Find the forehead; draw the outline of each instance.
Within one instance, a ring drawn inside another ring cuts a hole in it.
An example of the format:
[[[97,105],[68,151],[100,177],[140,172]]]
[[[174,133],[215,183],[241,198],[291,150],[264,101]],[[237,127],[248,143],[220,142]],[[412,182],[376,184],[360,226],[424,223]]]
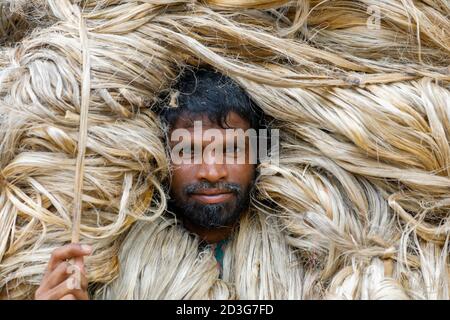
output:
[[[213,128],[223,130],[228,129],[241,129],[246,130],[250,128],[250,125],[248,121],[244,119],[235,112],[231,110],[228,114],[225,122],[226,128],[224,128],[218,123],[213,122],[209,119],[207,114],[190,114],[184,113],[179,116],[171,130],[179,129],[183,128],[189,130],[189,131],[194,129],[194,121],[201,121],[202,127],[204,129]]]

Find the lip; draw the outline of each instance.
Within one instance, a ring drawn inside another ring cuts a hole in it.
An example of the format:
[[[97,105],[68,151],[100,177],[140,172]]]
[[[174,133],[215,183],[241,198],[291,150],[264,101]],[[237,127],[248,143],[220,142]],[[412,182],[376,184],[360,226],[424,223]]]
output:
[[[225,190],[215,189],[204,189],[193,194],[190,196],[197,200],[204,203],[211,204],[220,203],[229,200],[233,195],[233,193]]]

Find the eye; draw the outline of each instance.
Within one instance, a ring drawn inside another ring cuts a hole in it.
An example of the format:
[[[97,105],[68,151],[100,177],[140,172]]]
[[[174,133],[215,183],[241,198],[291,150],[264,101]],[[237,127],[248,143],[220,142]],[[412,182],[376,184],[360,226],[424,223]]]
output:
[[[190,145],[183,145],[178,151],[178,155],[182,157],[185,157],[190,156],[194,154],[194,147]]]

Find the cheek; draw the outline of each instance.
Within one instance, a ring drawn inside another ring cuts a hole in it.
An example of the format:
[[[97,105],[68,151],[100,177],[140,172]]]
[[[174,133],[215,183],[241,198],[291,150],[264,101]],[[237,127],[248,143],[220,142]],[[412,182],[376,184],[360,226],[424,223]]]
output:
[[[252,181],[256,172],[256,166],[251,164],[246,164],[244,165],[232,165],[228,167],[228,171],[230,174],[230,182],[238,183],[242,186],[248,186]]]
[[[192,183],[193,178],[195,175],[194,168],[191,167],[193,166],[178,166],[174,165],[171,169],[172,176],[171,187],[171,193],[176,194],[174,195],[179,194],[181,193],[184,186],[189,184]]]

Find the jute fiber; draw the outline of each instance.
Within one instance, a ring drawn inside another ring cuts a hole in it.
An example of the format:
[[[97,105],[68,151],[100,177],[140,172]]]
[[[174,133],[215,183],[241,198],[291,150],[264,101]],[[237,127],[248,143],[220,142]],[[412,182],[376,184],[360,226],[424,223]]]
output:
[[[7,0],[0,3],[0,296],[4,299],[32,298],[53,250],[75,239],[93,246],[94,252],[86,261],[93,297],[116,299],[254,299],[449,299],[450,163],[450,3],[444,0],[270,1],[210,0],[206,1],[150,0],[132,1]],[[199,250],[197,237],[189,234],[166,213],[167,192],[170,170],[163,130],[155,111],[183,71],[207,64],[238,82],[271,119],[271,127],[280,130],[280,163],[262,162],[260,168],[274,173],[258,177],[252,197],[250,211],[226,247],[222,280],[210,249]]]

